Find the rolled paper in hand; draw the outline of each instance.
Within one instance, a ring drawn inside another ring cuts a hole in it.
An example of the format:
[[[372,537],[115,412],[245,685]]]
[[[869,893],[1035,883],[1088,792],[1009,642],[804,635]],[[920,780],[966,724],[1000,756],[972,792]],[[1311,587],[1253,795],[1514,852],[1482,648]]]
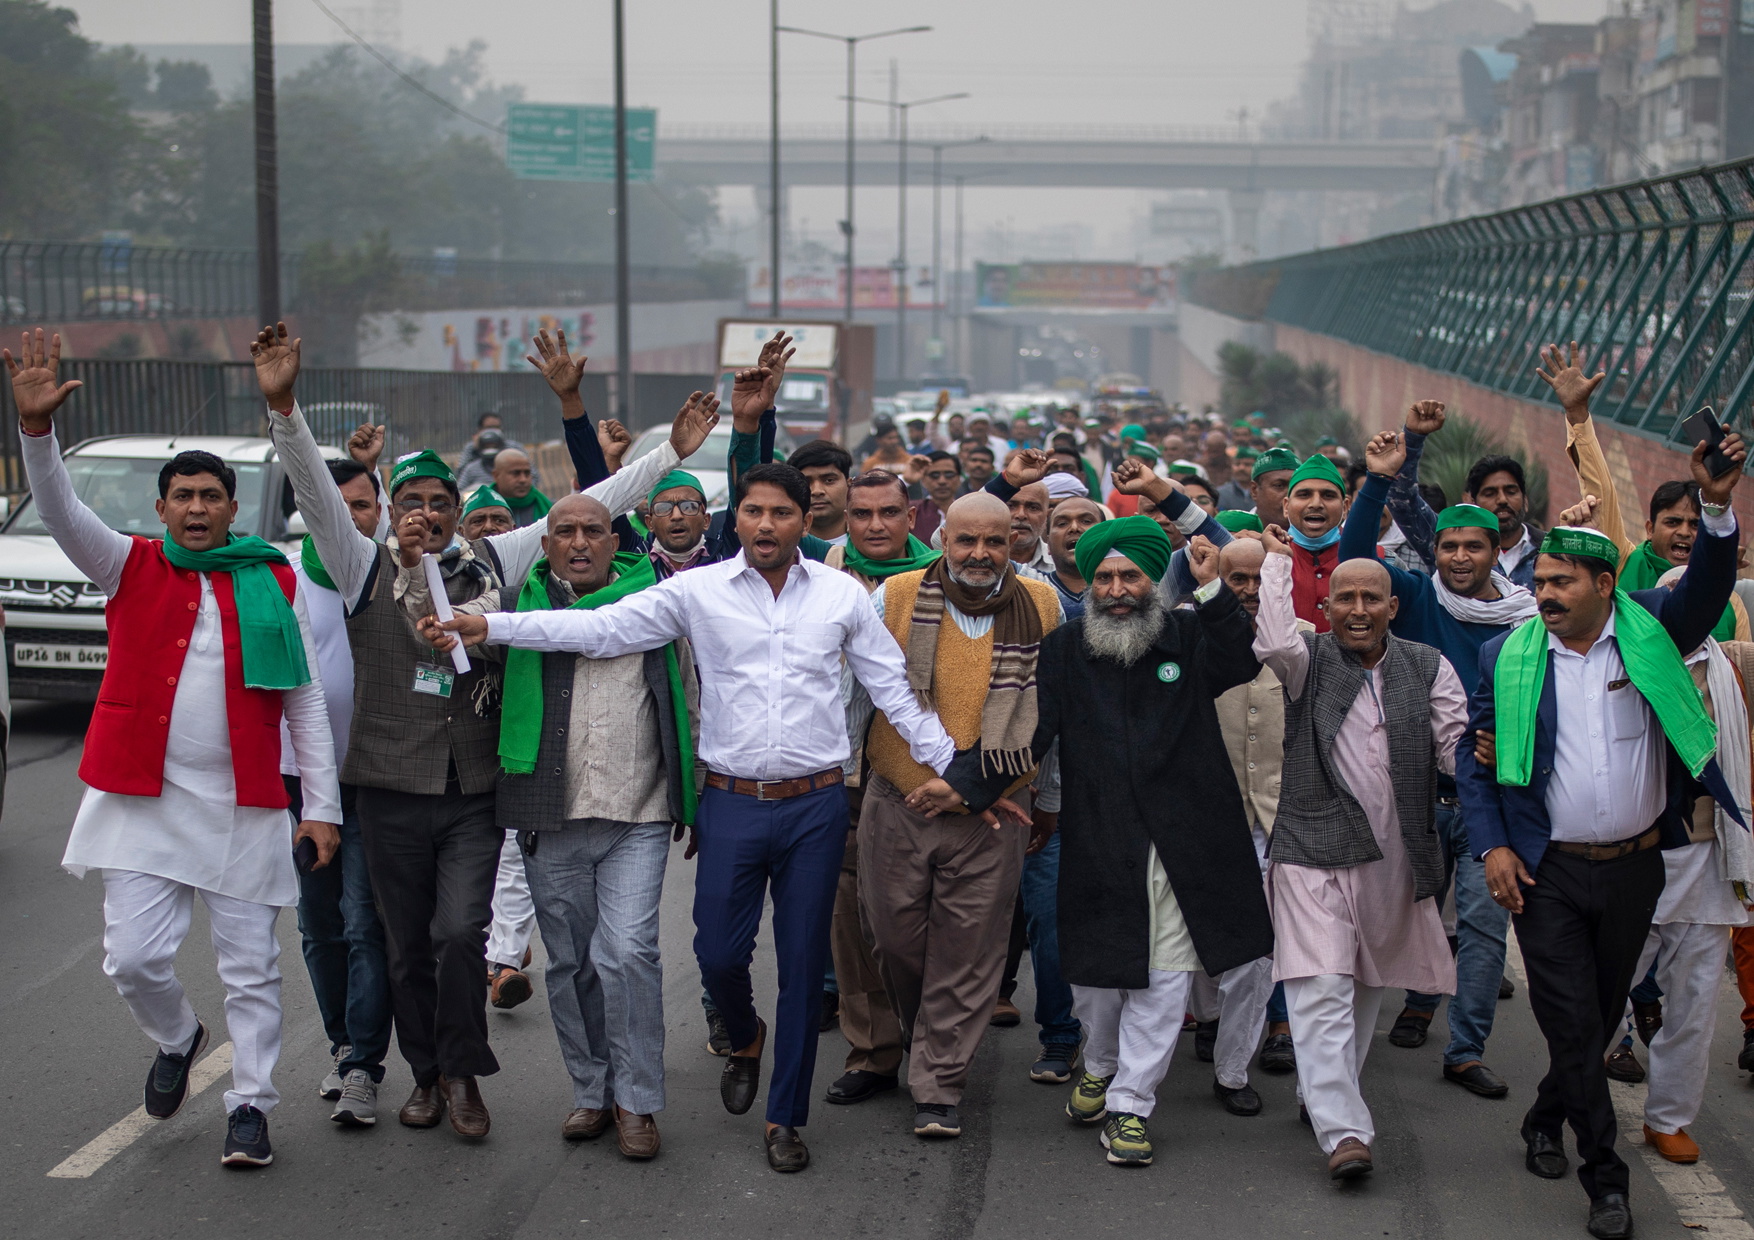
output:
[[[453,619],[453,613],[444,586],[437,559],[430,553],[422,553],[422,565],[429,593],[432,599],[436,615],[440,622],[447,622]],[[470,669],[470,660],[459,636],[449,653],[458,675],[466,674]]]

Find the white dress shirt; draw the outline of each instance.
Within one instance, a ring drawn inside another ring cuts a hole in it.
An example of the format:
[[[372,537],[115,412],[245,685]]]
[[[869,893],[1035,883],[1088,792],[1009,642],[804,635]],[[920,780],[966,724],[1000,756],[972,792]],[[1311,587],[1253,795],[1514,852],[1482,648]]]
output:
[[[701,685],[700,757],[712,770],[739,778],[770,780],[798,778],[843,765],[850,753],[841,689],[841,657],[909,744],[913,759],[942,774],[955,750],[936,715],[922,708],[907,684],[903,652],[878,618],[863,587],[844,573],[801,557],[792,566],[778,597],[740,551],[732,560],[690,570],[615,603],[596,609],[493,614],[488,617],[488,642],[541,651],[568,651],[600,659],[652,649],[684,636],[692,642]]]

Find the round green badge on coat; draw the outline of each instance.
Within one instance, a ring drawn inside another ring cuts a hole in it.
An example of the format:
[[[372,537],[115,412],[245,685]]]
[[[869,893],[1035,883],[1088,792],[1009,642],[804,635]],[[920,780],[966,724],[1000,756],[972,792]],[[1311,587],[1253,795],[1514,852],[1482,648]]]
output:
[[[1158,679],[1165,683],[1173,683],[1181,677],[1181,670],[1178,664],[1174,662],[1166,662],[1159,665],[1156,674]]]

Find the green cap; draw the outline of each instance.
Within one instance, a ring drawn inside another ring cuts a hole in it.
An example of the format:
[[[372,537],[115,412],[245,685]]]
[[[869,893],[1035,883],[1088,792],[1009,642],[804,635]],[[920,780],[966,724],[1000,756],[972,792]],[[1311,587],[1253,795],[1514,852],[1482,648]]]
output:
[[[1317,438],[1315,446],[1318,448],[1338,445],[1337,439],[1331,435],[1324,435]]]
[[[1453,528],[1480,528],[1496,534],[1500,527],[1497,516],[1491,511],[1477,505],[1465,504],[1448,506],[1437,516],[1435,532]]]
[[[1279,471],[1295,471],[1299,465],[1299,460],[1295,453],[1287,447],[1279,446],[1257,455],[1251,474],[1251,479],[1258,479],[1267,473]]]
[[[1185,459],[1179,459],[1169,464],[1167,468],[1169,474],[1174,477],[1198,476],[1201,472],[1201,467],[1198,463]]]
[[[1620,557],[1619,549],[1612,539],[1597,530],[1581,527],[1556,527],[1547,533],[1540,546],[1539,553],[1587,556],[1603,560],[1617,568]],[[1494,528],[1498,525],[1494,518]]]
[[[1306,459],[1293,474],[1288,486],[1293,489],[1303,481],[1316,480],[1331,482],[1344,496],[1345,490],[1345,481],[1338,468],[1331,459],[1318,453]]]
[[[1147,431],[1143,425],[1135,423],[1123,425],[1120,431],[1120,437],[1122,441],[1133,440],[1143,441],[1146,437]]]
[[[435,478],[454,486],[455,476],[449,465],[434,451],[427,449],[405,455],[397,460],[391,474],[389,491],[393,494],[401,486],[413,479],[421,477]]]
[[[1264,532],[1264,526],[1260,518],[1253,513],[1233,509],[1217,512],[1215,519],[1221,525],[1232,533],[1245,531]]]
[[[1173,550],[1168,537],[1156,520],[1147,516],[1134,516],[1098,523],[1081,534],[1073,553],[1079,574],[1089,583],[1100,564],[1112,549],[1124,555],[1155,581],[1161,581],[1168,567]]]
[[[1161,460],[1161,455],[1157,448],[1142,440],[1127,441],[1126,454],[1149,462],[1154,465]]]
[[[510,511],[510,504],[492,485],[483,485],[476,488],[464,505],[461,516],[466,517],[475,511],[492,507],[502,507]]]
[[[691,488],[699,492],[704,502],[705,496],[704,487],[694,475],[679,469],[673,469],[662,478],[658,482],[648,493],[646,498],[648,505],[658,494],[670,489],[681,487]]]
[[[1252,461],[1258,458],[1259,454],[1254,448],[1245,445],[1236,449],[1234,456],[1237,461]]]

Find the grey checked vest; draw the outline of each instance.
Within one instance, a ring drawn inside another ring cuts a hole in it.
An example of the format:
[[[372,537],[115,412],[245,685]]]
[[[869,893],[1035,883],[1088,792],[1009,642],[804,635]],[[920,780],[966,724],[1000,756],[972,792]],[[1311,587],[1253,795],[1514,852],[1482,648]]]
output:
[[[341,778],[346,783],[405,793],[435,795],[445,793],[448,768],[453,761],[463,794],[492,792],[499,774],[498,746],[502,671],[499,664],[486,662],[477,650],[469,674],[457,677],[450,698],[414,693],[412,688],[417,663],[449,664],[449,659],[419,640],[393,595],[399,560],[387,546],[380,546],[371,591],[346,622],[355,668],[352,732]],[[453,604],[466,602],[485,591],[481,583],[460,574],[446,579],[447,593]],[[471,544],[475,554],[497,570],[497,563],[484,541]]]
[[[1285,702],[1285,748],[1280,800],[1270,848],[1273,861],[1323,868],[1346,868],[1382,859],[1366,814],[1332,764],[1333,742],[1364,685],[1366,672],[1356,657],[1343,650],[1333,634],[1302,634],[1310,653],[1310,665],[1301,697]],[[1416,900],[1436,895],[1442,885],[1443,865],[1433,814],[1437,770],[1430,721],[1430,692],[1441,663],[1441,653],[1429,646],[1389,636],[1383,662],[1383,705],[1389,737],[1390,763],[1400,827],[1414,878]]]

